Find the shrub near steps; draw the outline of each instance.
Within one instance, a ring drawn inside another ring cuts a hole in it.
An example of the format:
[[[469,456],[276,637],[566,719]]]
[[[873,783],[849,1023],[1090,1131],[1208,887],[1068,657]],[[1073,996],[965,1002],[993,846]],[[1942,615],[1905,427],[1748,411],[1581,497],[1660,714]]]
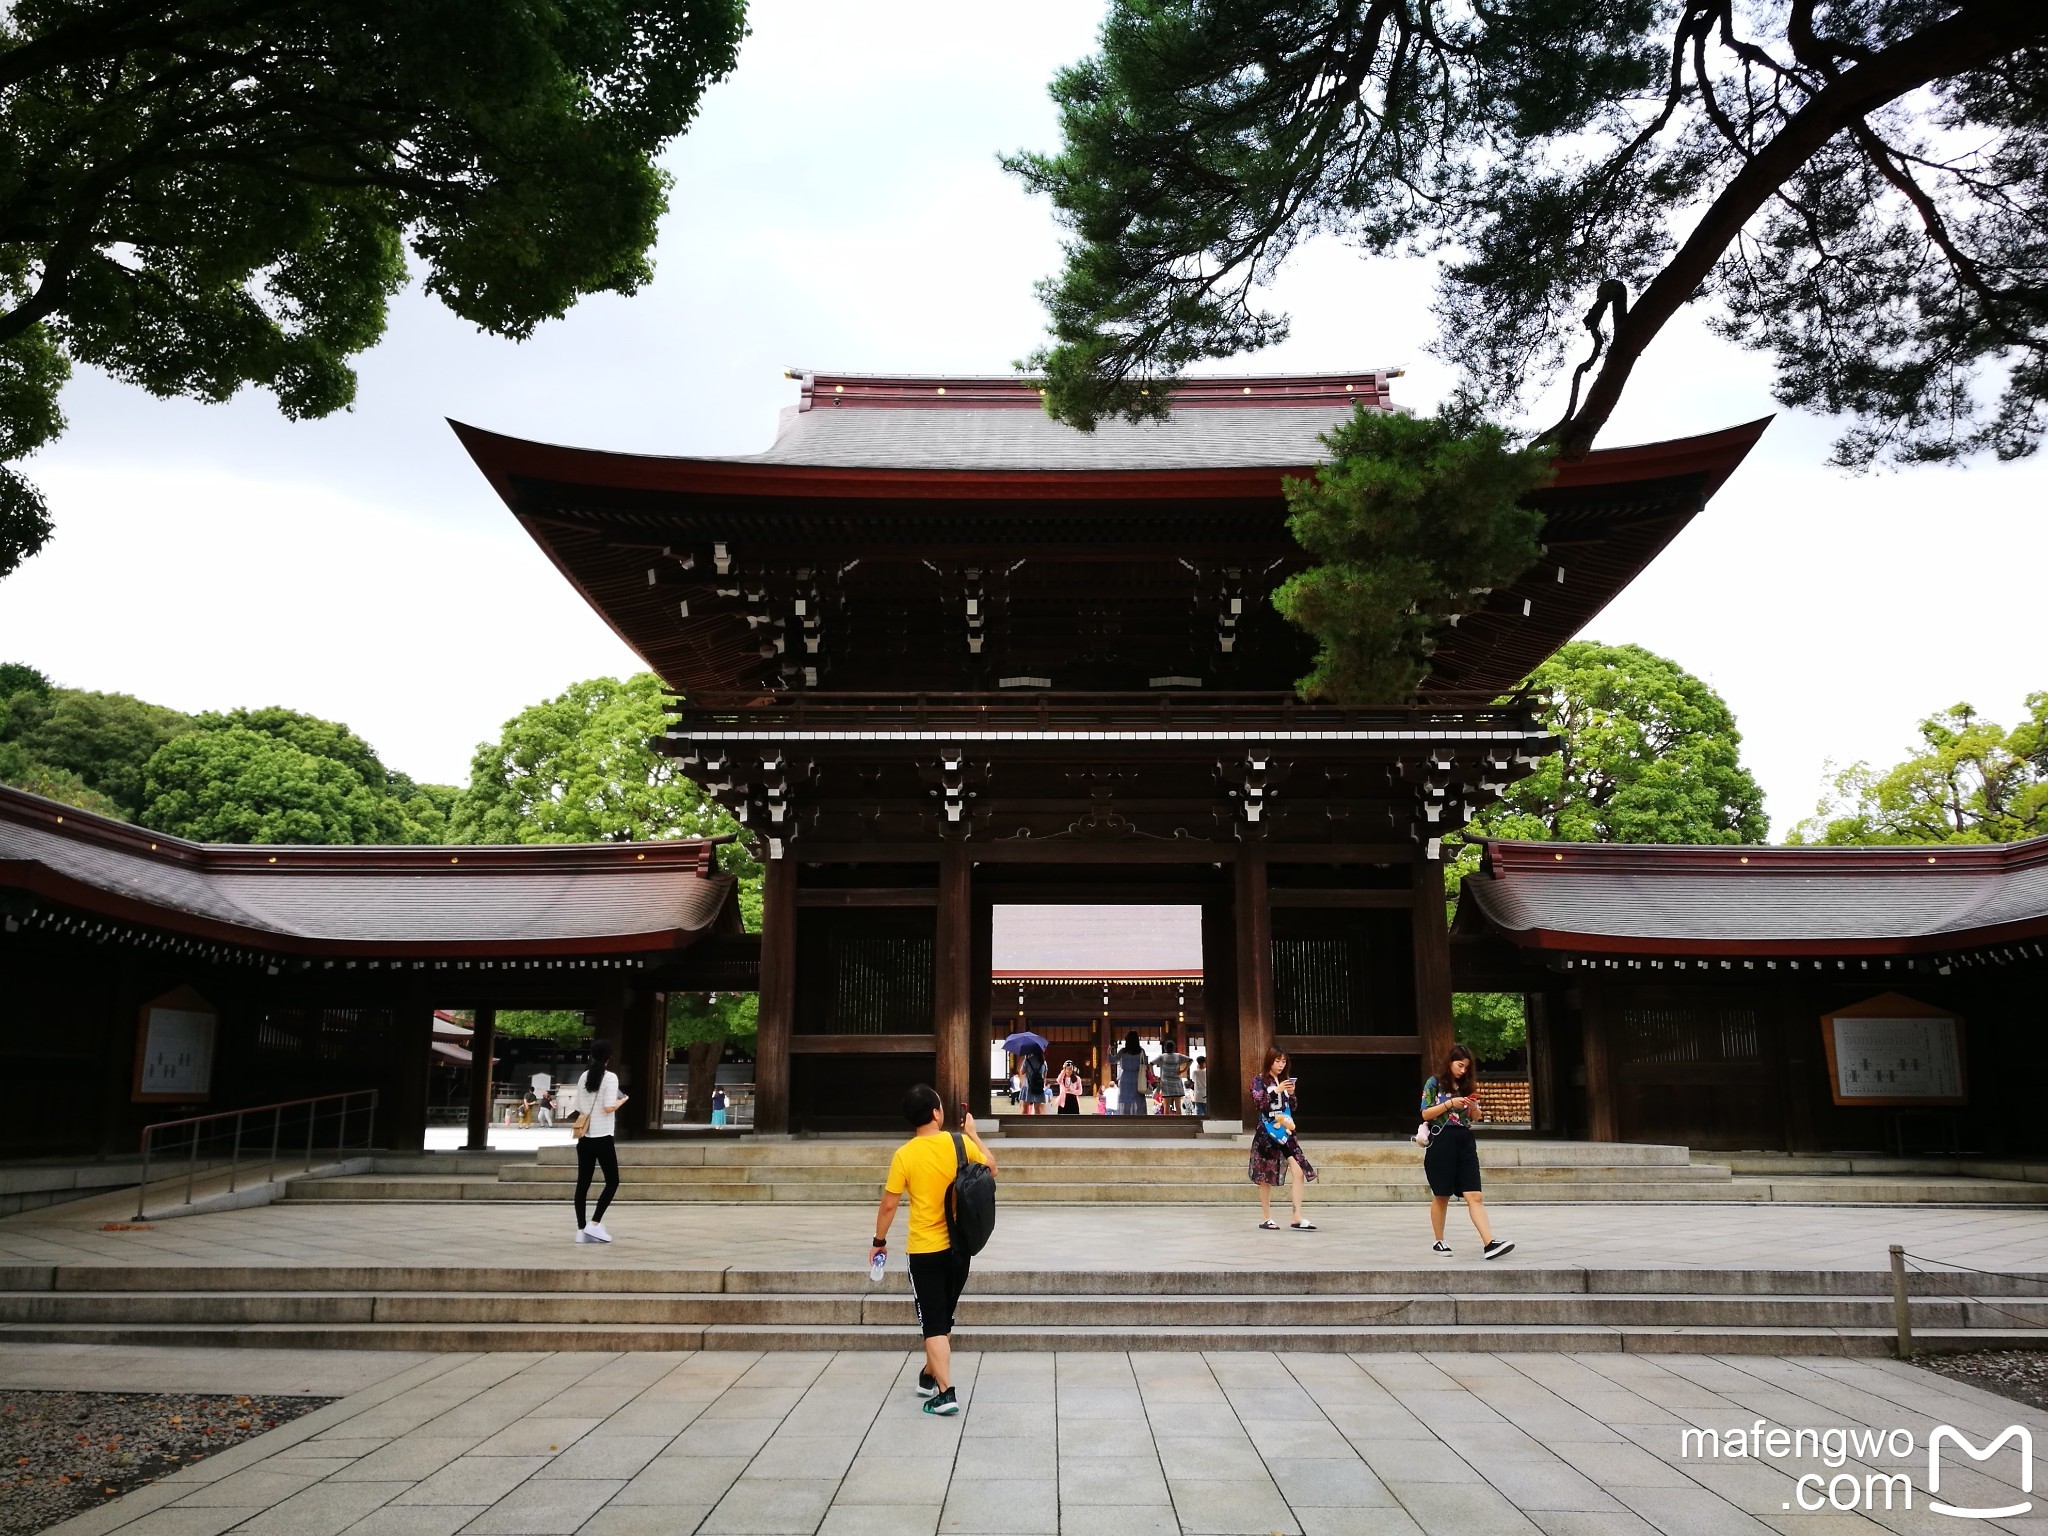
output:
[[[1587,1202],[1758,1201],[1893,1203],[2048,1204],[2048,1184],[1950,1177],[1733,1177],[1727,1165],[1693,1159],[1683,1146],[1490,1140],[1483,1154],[1489,1197],[1499,1201]],[[862,1204],[874,1200],[893,1139],[879,1137],[766,1143],[622,1143],[622,1200],[632,1202]],[[1027,1204],[1232,1204],[1247,1198],[1243,1143],[1093,1143],[999,1142],[1004,1201]],[[495,1175],[416,1172],[425,1158],[404,1158],[364,1175],[294,1183],[289,1198],[295,1201],[548,1201],[568,1199],[575,1177],[574,1148],[553,1147],[497,1165]],[[1318,1200],[1339,1203],[1418,1202],[1427,1199],[1418,1149],[1403,1141],[1330,1141],[1316,1146]]]
[[[971,1349],[1184,1349],[1418,1350],[1427,1349],[1658,1351],[1885,1354],[1892,1346],[1888,1275],[1868,1271],[1608,1270],[1470,1265],[1447,1268],[1279,1272],[980,1270],[961,1307],[956,1346]],[[900,1273],[876,1288],[840,1270],[631,1270],[598,1265],[554,1268],[277,1266],[16,1266],[0,1271],[0,1341],[451,1350],[658,1349],[909,1349],[916,1341],[910,1302]],[[1915,1337],[1932,1349],[2048,1342],[2048,1277],[1914,1276]]]

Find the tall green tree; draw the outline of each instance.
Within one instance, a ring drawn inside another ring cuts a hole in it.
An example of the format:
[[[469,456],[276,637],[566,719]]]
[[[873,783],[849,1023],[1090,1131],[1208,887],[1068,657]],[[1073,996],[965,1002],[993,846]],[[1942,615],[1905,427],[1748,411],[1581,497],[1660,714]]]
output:
[[[1839,774],[1814,816],[1797,825],[1787,841],[1835,845],[1980,843],[2013,841],[2048,834],[2048,691],[2028,696],[2026,719],[2009,731],[1962,702],[1919,722],[1920,750],[1882,772],[1860,762]]]
[[[669,995],[667,1025],[669,1047],[685,1050],[690,1074],[684,1116],[686,1122],[708,1123],[717,1065],[728,1042],[750,1049],[758,1033],[758,996],[743,993],[679,994]]]
[[[164,744],[193,728],[192,716],[124,694],[49,687],[14,693],[7,702],[8,718],[0,738],[18,751],[18,765],[7,781],[31,787],[17,776],[33,765],[45,771],[45,783],[62,784],[67,774],[111,806],[123,819],[134,819],[144,806],[146,765]]]
[[[1314,478],[1288,481],[1289,527],[1295,540],[1320,562],[1290,578],[1272,595],[1273,606],[1319,641],[1314,668],[1297,685],[1303,696],[1352,705],[1397,702],[1409,695],[1426,674],[1438,631],[1494,588],[1508,586],[1539,558],[1542,516],[1520,501],[1553,475],[1547,451],[1512,449],[1502,429],[1453,410],[1426,418],[1361,409],[1324,439],[1333,457]]]
[[[735,833],[739,830],[723,809],[651,744],[667,730],[666,689],[653,673],[640,673],[623,680],[606,677],[576,682],[558,696],[527,708],[505,723],[499,739],[480,745],[473,759],[470,782],[455,804],[449,840],[472,843],[523,843],[644,840]]]
[[[694,119],[704,89],[732,69],[745,28],[743,0],[583,0],[559,6],[481,0],[20,0],[0,12],[0,576],[41,547],[50,529],[42,497],[12,464],[62,432],[57,392],[76,361],[160,394],[222,401],[247,384],[271,390],[289,417],[319,417],[350,404],[356,384],[349,360],[377,340],[412,257],[428,292],[484,331],[522,338],[590,292],[633,293],[650,275],[648,256],[670,185],[655,156]]]
[[[1705,681],[1642,647],[1579,641],[1568,643],[1533,673],[1528,683],[1544,701],[1544,719],[1561,744],[1557,753],[1540,759],[1535,772],[1515,783],[1472,821],[1466,835],[1529,840],[1666,844],[1761,843],[1769,836],[1761,789],[1741,760],[1741,737],[1729,706]],[[1465,842],[1452,869],[1457,878],[1477,867],[1477,849]]]
[[[1097,53],[1053,80],[1064,142],[1056,153],[1014,155],[1008,166],[1050,201],[1071,235],[1062,272],[1043,286],[1054,344],[1042,357],[1049,410],[1076,425],[1167,410],[1172,379],[1191,362],[1256,350],[1286,336],[1287,318],[1262,307],[1260,292],[1304,239],[1332,233],[1372,252],[1442,253],[1438,347],[1492,414],[1509,414],[1579,354],[1567,409],[1544,438],[1570,458],[1593,445],[1650,342],[1688,305],[1704,303],[1723,334],[1773,357],[1779,398],[1850,418],[1835,454],[1845,463],[2031,453],[2048,423],[2048,14],[2038,0],[1597,0],[1517,0],[1111,0]]]
[[[435,843],[442,840],[453,788],[421,785],[388,771],[369,744],[343,724],[279,707],[203,713],[150,757],[145,768],[144,800],[135,819],[159,830],[200,841],[240,843],[361,844]]]

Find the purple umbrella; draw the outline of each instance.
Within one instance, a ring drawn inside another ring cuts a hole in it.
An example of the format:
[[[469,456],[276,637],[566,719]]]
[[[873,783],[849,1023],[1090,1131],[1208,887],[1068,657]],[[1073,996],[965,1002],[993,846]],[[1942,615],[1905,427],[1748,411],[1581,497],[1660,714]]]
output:
[[[1047,1050],[1049,1043],[1046,1038],[1034,1032],[1022,1031],[1010,1034],[1002,1043],[1002,1048],[1006,1054],[1020,1055],[1031,1049],[1036,1049],[1042,1054]]]

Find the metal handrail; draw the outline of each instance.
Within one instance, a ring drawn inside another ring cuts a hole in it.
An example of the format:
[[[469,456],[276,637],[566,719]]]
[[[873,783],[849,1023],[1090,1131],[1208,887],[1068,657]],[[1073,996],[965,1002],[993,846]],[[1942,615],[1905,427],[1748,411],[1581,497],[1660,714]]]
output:
[[[366,1150],[374,1144],[374,1126],[379,1094],[375,1088],[309,1097],[151,1124],[143,1129],[136,1220],[144,1220],[152,1158],[161,1145],[161,1132],[188,1131],[185,1177],[185,1205],[192,1202],[199,1162],[200,1144],[211,1134],[206,1127],[218,1127],[225,1136],[224,1122],[232,1122],[232,1147],[228,1162],[228,1194],[236,1192],[245,1137],[243,1132],[251,1117],[269,1115],[272,1119],[272,1137],[267,1159],[266,1180],[275,1174],[287,1110],[305,1110],[304,1172],[313,1167],[317,1131],[323,1105],[335,1105],[336,1121],[332,1146],[337,1157],[345,1149],[352,1110],[360,1103],[365,1112],[362,1147]],[[218,1165],[209,1161],[208,1173],[218,1173]]]

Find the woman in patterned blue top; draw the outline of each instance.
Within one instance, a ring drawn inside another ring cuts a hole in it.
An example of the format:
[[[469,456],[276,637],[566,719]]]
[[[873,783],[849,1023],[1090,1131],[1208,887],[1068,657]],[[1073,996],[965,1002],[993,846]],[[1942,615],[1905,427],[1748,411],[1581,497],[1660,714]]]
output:
[[[1482,1257],[1490,1260],[1510,1252],[1515,1244],[1494,1239],[1484,1209],[1478,1156],[1472,1126],[1481,1114],[1473,1054],[1463,1043],[1454,1043],[1439,1074],[1425,1082],[1421,1099],[1421,1114],[1430,1131],[1423,1167],[1432,1193],[1431,1220],[1435,1239],[1432,1252],[1448,1258],[1452,1251],[1445,1240],[1445,1220],[1450,1197],[1461,1195],[1483,1244]]]

